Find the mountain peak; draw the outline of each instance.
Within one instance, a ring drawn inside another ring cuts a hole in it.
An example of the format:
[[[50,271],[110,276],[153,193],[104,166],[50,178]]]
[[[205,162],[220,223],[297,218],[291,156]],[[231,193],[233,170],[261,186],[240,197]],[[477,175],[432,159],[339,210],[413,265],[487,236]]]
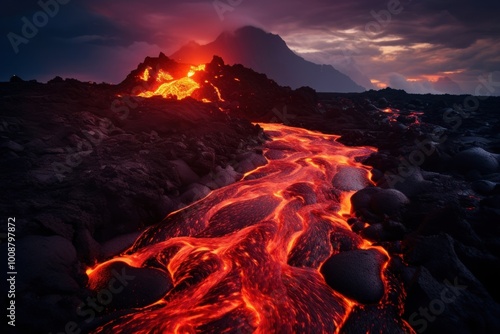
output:
[[[247,25],[249,26],[244,26],[237,29],[234,32],[235,35],[246,35],[261,36],[272,37],[276,38],[277,37],[281,39],[281,37],[280,36],[266,31],[261,28],[255,27],[256,26]]]
[[[249,25],[245,26],[243,26],[239,28],[236,29],[235,32],[251,32],[263,34],[271,34],[262,29],[255,26]]]
[[[264,30],[264,29],[255,26],[249,25],[245,26],[244,26],[234,29],[236,30],[229,31],[227,30],[222,32],[219,36],[220,37],[222,36],[227,38],[228,37],[241,36],[246,35],[246,36],[250,35],[259,36],[279,36],[274,34],[273,34]]]
[[[322,92],[360,92],[365,90],[346,75],[338,71],[332,66],[323,66],[307,61],[293,52],[282,38],[278,35],[267,32],[260,28],[253,26],[245,26],[230,32],[223,32],[213,42],[203,45],[188,43],[172,55],[171,58],[180,62],[196,64],[207,63],[215,55],[221,56],[229,64],[241,64],[258,72],[263,73],[283,86],[289,86],[295,89],[304,86],[308,86]]]

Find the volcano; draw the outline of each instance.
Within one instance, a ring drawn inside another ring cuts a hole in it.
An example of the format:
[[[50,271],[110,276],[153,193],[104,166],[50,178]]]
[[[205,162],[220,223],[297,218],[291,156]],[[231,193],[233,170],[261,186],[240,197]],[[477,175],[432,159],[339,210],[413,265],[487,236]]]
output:
[[[184,63],[205,63],[210,61],[214,55],[220,56],[229,64],[241,64],[267,76],[283,86],[289,86],[294,89],[304,86],[308,86],[320,92],[361,92],[365,90],[346,75],[340,72],[330,65],[320,65],[307,61],[289,49],[285,42],[280,36],[268,33],[256,27],[248,26],[232,32],[225,32],[218,36],[216,40],[205,45],[201,45],[195,42],[190,42],[171,55],[172,59]]]
[[[180,100],[188,97],[200,101],[217,105],[220,110],[240,115],[253,120],[262,120],[279,119],[283,122],[287,122],[286,116],[282,115],[282,108],[287,105],[287,112],[294,114],[306,115],[315,109],[316,93],[311,88],[305,87],[293,90],[288,87],[282,87],[262,73],[258,73],[239,64],[235,65],[227,65],[222,58],[215,56],[207,63],[194,63],[190,64],[180,63],[168,57],[162,53],[157,57],[148,57],[118,85],[121,94],[131,94],[142,97],[161,97],[172,100]]]

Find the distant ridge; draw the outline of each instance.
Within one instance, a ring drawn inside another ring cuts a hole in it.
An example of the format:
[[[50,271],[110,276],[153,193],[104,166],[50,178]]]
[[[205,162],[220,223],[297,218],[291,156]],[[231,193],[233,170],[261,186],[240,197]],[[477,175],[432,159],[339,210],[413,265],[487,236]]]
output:
[[[170,56],[174,60],[184,63],[200,64],[209,62],[215,54],[220,56],[229,64],[240,64],[265,74],[279,84],[285,86],[289,86],[294,89],[304,86],[308,86],[319,92],[362,92],[366,89],[356,84],[353,80],[330,65],[320,65],[307,61],[293,52],[279,35],[268,33],[261,29],[247,25],[232,32],[225,32],[219,35],[215,41],[204,45],[191,41]]]

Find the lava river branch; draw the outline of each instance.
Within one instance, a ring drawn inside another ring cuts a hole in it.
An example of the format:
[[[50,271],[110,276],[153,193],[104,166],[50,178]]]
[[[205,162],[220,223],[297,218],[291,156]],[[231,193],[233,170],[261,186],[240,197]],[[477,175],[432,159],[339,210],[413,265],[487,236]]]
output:
[[[134,245],[120,256],[88,269],[89,285],[96,293],[106,287],[110,278],[120,275],[129,279],[125,287],[106,305],[107,313],[90,328],[96,333],[118,332],[126,333],[335,333],[367,331],[414,332],[402,318],[405,291],[391,263],[398,259],[379,245],[375,245],[353,232],[348,221],[351,216],[351,197],[357,190],[372,186],[370,169],[358,161],[376,150],[370,147],[348,147],[336,142],[339,137],[276,124],[259,124],[271,139],[263,147],[268,164],[244,175],[241,181],[212,192],[206,197],[184,209],[170,214],[160,223],[146,230],[136,241]]]

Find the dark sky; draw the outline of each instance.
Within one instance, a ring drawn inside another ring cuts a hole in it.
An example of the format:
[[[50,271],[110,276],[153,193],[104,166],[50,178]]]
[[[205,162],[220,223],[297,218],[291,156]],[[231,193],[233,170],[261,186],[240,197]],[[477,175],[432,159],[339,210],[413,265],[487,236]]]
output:
[[[206,43],[215,39],[220,32],[251,24],[281,36],[293,50],[309,60],[319,63],[331,64],[342,70],[356,69],[372,81],[375,87],[391,86],[413,92],[435,92],[436,82],[451,92],[458,88],[454,83],[458,83],[462,92],[473,94],[482,80],[500,82],[500,0],[353,0],[349,1],[319,0],[306,1],[300,0],[275,1],[263,0],[148,0],[139,1],[103,0],[3,0],[0,27],[2,33],[0,79],[5,82],[14,73],[25,79],[49,80],[57,75],[92,81],[118,83],[147,56],[156,56],[161,50],[168,55],[190,40]],[[57,3],[59,8],[52,16],[41,14],[41,3]],[[38,24],[37,31],[22,28],[26,22]],[[496,95],[500,95],[500,84],[496,84]]]

